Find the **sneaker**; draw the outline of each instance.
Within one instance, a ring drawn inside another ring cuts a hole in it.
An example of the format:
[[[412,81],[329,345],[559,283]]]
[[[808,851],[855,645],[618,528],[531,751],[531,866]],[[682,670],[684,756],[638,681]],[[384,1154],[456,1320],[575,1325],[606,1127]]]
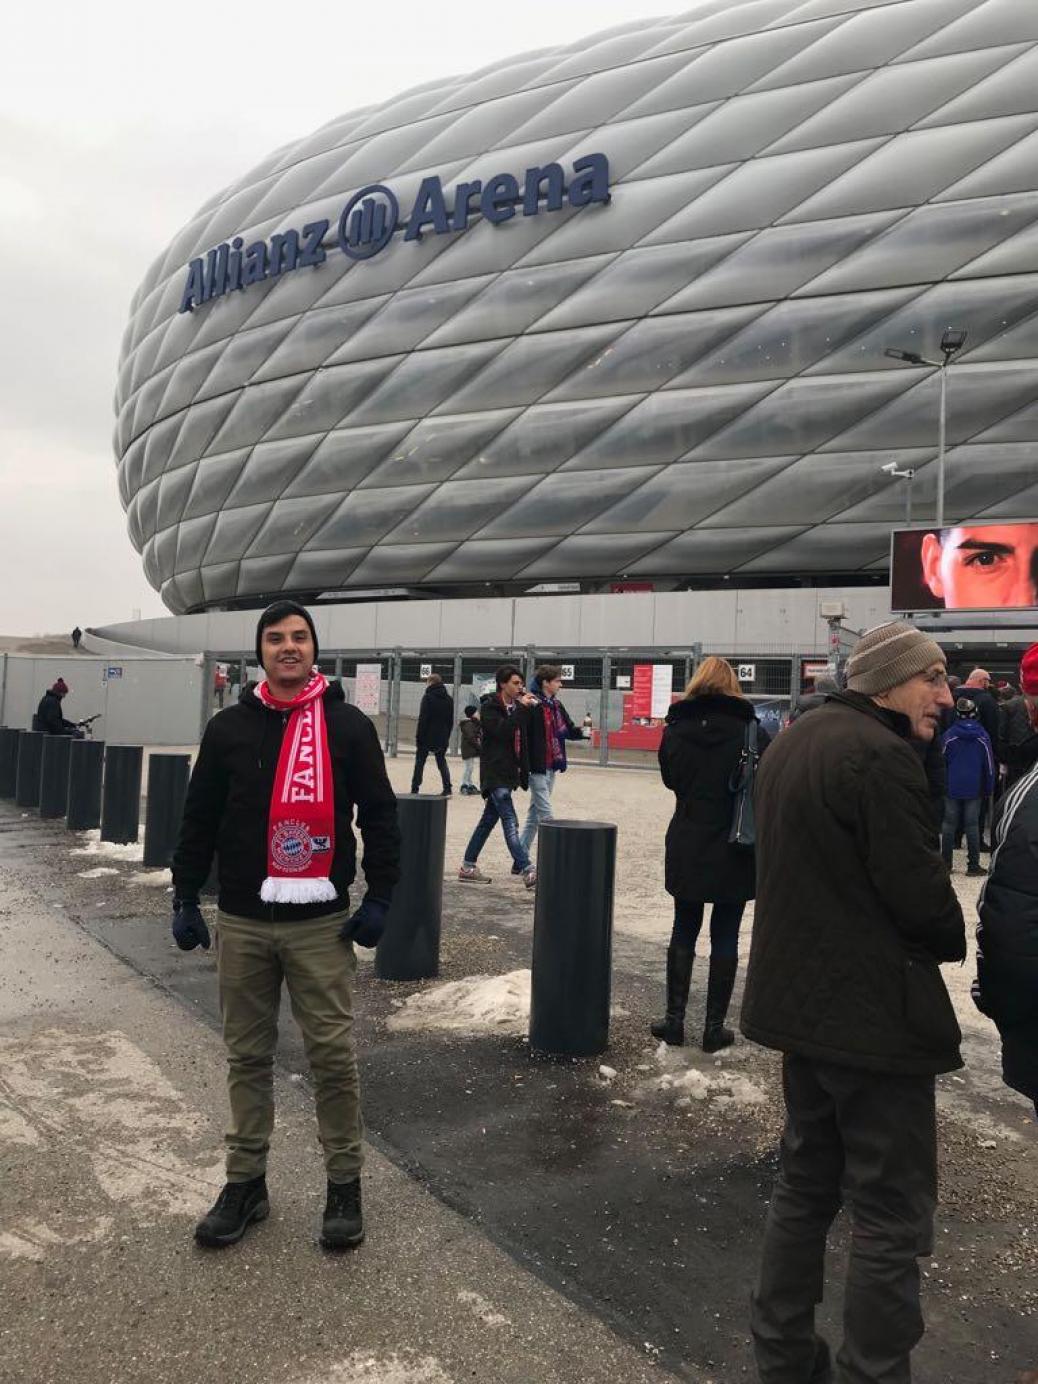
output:
[[[447,797],[452,796],[452,787],[447,787],[442,790],[440,796]]]
[[[536,868],[532,865],[522,872],[523,881],[526,888],[531,889],[535,887],[537,880],[537,875]]]
[[[343,1251],[357,1246],[364,1240],[360,1182],[359,1177],[344,1183],[328,1182],[326,1204],[323,1216],[320,1241],[323,1248],[334,1251]]]
[[[492,882],[491,877],[487,876],[480,871],[477,865],[470,865],[464,864],[460,867],[458,877],[460,881],[487,883]]]
[[[195,1240],[201,1246],[212,1248],[224,1247],[240,1240],[252,1222],[266,1219],[270,1209],[264,1176],[248,1180],[227,1183],[209,1212],[198,1223],[195,1229]]]
[[[516,864],[514,862],[511,867],[510,874],[513,876],[521,876],[524,872],[522,868]]]
[[[989,872],[988,869],[978,864],[967,867],[966,876],[978,877],[987,876]]]

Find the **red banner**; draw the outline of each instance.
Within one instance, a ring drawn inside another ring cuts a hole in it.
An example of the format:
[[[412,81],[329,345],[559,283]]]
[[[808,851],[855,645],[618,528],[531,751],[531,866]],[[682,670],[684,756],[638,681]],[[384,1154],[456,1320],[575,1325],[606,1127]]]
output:
[[[631,701],[631,716],[647,719],[651,717],[652,707],[653,664],[635,664],[633,670]]]

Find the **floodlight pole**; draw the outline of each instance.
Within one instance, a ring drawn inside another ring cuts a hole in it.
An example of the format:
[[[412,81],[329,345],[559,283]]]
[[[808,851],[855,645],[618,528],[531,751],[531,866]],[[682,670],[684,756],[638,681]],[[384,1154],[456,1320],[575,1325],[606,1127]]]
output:
[[[936,528],[942,529],[944,525],[945,495],[945,473],[947,418],[947,372],[952,359],[962,350],[968,335],[966,329],[947,329],[942,337],[940,345],[942,360],[929,359],[914,351],[907,351],[897,348],[885,348],[884,355],[915,366],[929,366],[939,371],[939,399]]]
[[[938,444],[937,497],[936,506],[936,526],[940,531],[944,526],[945,490],[946,419],[947,391],[947,374],[949,361],[946,357],[939,368],[940,386]]]

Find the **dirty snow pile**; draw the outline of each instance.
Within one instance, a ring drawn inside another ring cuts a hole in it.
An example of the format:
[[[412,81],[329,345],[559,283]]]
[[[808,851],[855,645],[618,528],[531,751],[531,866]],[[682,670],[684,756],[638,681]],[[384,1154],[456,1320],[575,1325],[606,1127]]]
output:
[[[531,998],[531,970],[522,969],[496,976],[472,976],[415,993],[403,1002],[386,1024],[392,1030],[434,1030],[477,1033],[525,1034],[528,1030]]]
[[[170,887],[171,876],[169,870],[165,869],[138,871],[129,876],[128,883],[135,886],[160,887]]]
[[[139,843],[120,844],[100,840],[100,830],[95,829],[78,834],[85,844],[72,850],[71,856],[103,856],[111,859],[139,863],[143,858],[143,846]]]
[[[96,879],[108,876],[115,876],[119,874],[118,868],[110,867],[106,867],[102,866],[77,872],[77,877],[85,879]]]
[[[654,1056],[659,1072],[641,1083],[634,1092],[636,1099],[645,1100],[663,1096],[665,1102],[679,1108],[687,1108],[694,1101],[729,1100],[735,1105],[756,1105],[764,1102],[766,1098],[763,1090],[740,1073],[726,1069],[722,1059],[715,1059],[712,1071],[691,1065],[685,1049],[670,1047],[662,1041]]]

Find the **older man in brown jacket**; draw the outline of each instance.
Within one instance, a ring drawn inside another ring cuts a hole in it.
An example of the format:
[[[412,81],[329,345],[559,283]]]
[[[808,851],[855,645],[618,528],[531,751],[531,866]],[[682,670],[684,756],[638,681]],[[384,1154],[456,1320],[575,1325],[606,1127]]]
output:
[[[936,1195],[935,1075],[960,1067],[960,1032],[938,965],[966,957],[965,924],[939,851],[923,767],[913,742],[930,741],[949,698],[944,653],[933,640],[901,621],[863,635],[849,659],[847,688],[780,736],[762,763],[757,784],[757,902],[742,1018],[745,1036],[782,1052],[787,1118],[751,1318],[760,1379],[770,1384],[908,1384],[910,1352],[923,1333],[916,1258],[930,1250]],[[821,1301],[827,1232],[844,1200],[851,1216],[852,1241],[844,1308],[844,1339],[833,1370],[828,1346],[814,1331],[814,1307]]]

